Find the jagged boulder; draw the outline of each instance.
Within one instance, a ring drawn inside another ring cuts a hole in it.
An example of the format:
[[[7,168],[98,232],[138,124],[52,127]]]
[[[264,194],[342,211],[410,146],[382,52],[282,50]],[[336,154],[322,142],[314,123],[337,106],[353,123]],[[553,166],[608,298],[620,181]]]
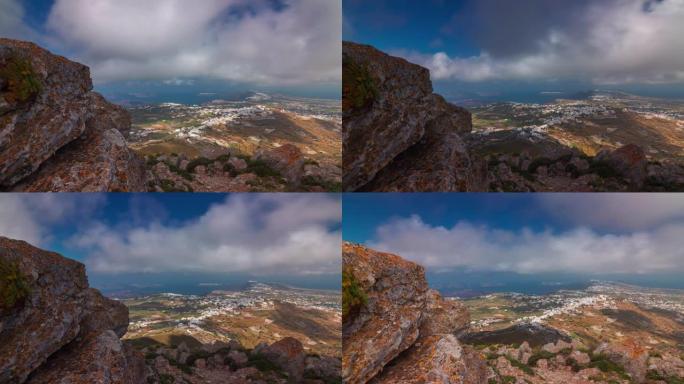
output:
[[[92,92],[92,84],[88,67],[52,54],[34,44],[6,39],[0,39],[0,108],[0,189],[19,191],[121,191],[140,192],[146,190],[146,176],[142,159],[129,149],[123,134],[130,129],[130,117],[125,110],[109,103],[99,94]]]
[[[636,145],[630,144],[617,149],[613,151],[606,150],[601,152],[596,156],[596,160],[605,163],[611,167],[623,177],[629,180],[633,186],[638,189],[642,187],[646,178],[648,162],[646,155],[643,149]]]
[[[343,42],[343,137],[344,189],[348,191],[471,191],[484,190],[486,170],[482,169],[482,163],[472,158],[461,136],[472,131],[472,117],[467,110],[450,104],[442,97],[432,93],[432,83],[427,69],[381,52],[372,47],[348,42]]]
[[[444,334],[458,334],[464,332],[469,327],[470,319],[470,315],[464,304],[456,300],[444,300],[438,292],[434,290],[429,290],[427,296],[427,305],[425,315],[421,325],[420,332],[421,337]]]
[[[301,382],[304,373],[305,365],[305,358],[306,358],[302,344],[297,340],[291,337],[286,337],[269,346],[265,347],[261,352],[261,354],[288,373],[288,379],[290,382],[297,383]]]
[[[267,150],[261,149],[257,150],[254,156],[256,160],[260,160],[279,172],[291,183],[296,185],[299,184],[303,175],[305,159],[300,149],[294,145],[290,144],[286,144],[276,148]]]
[[[461,345],[454,335],[436,335],[422,338],[408,351],[399,358],[372,382],[377,384],[392,383],[421,383],[450,384],[454,383],[465,384],[478,384],[487,382],[487,365],[475,350]]]
[[[0,237],[0,262],[6,265],[11,264],[18,266],[19,276],[22,276],[28,289],[26,296],[11,309],[3,309],[0,319],[0,383],[24,382],[30,373],[44,363],[48,357],[69,343],[79,334],[82,321],[86,314],[87,283],[84,266],[76,261],[66,259],[55,253],[43,251],[24,242]]]
[[[347,303],[348,314],[343,320],[343,355],[342,376],[345,383],[365,383],[369,382],[386,383],[480,383],[486,381],[486,365],[480,355],[469,347],[462,347],[455,336],[468,328],[470,316],[463,304],[454,300],[444,300],[438,292],[428,289],[423,268],[398,256],[374,251],[360,245],[343,243],[343,312],[345,296],[349,304],[352,295],[363,295],[366,300],[353,312]]]
[[[109,330],[101,333],[95,334],[69,345],[50,358],[48,362],[31,375],[28,384],[58,383],[83,384],[97,383],[102,384],[142,384],[146,383],[147,370],[143,356],[128,345],[124,345],[114,331]]]
[[[0,98],[4,103],[0,117],[0,186],[10,186],[32,173],[57,150],[80,136],[85,130],[85,123],[88,112],[89,96],[92,86],[88,67],[51,54],[47,51],[31,43],[0,38],[0,77],[5,80],[5,85],[0,91]]]
[[[632,381],[636,383],[641,383],[645,382],[648,366],[648,351],[641,346],[629,340],[622,343],[617,342],[613,343],[603,343],[597,347],[594,353],[598,355],[604,355],[613,362],[623,367],[630,376]]]
[[[90,383],[135,384],[144,382],[146,374],[142,356],[123,345],[119,338],[125,334],[128,326],[128,309],[122,304],[104,297],[96,290],[89,288],[84,265],[51,252],[43,251],[24,242],[0,237],[0,268],[3,272],[1,292],[12,292],[12,302],[9,306],[4,296],[0,310],[0,383],[48,383]],[[10,278],[6,279],[5,273],[10,273]],[[7,280],[13,285],[7,288]]]
[[[430,96],[432,92],[429,71],[408,61],[390,56],[370,46],[343,42],[343,154],[344,174],[343,183],[346,190],[354,190],[370,182],[377,172],[388,164],[398,155],[419,141],[425,133],[425,122],[428,118]]]
[[[348,316],[343,319],[343,363],[342,372],[343,380],[348,383],[365,383],[382,370],[384,366],[412,345],[417,340],[426,304],[428,289],[423,267],[394,255],[374,251],[359,245],[343,243],[343,267],[347,273],[351,274],[367,297],[366,304],[353,316]]]

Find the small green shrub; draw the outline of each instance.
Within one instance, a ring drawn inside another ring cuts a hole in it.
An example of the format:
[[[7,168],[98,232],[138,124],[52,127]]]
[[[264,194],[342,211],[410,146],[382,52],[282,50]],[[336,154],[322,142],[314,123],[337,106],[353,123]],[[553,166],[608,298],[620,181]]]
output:
[[[657,381],[663,381],[668,384],[684,384],[684,378],[680,378],[675,376],[665,376],[661,374],[654,370],[649,370],[647,373],[646,378],[650,380]]]
[[[175,183],[172,180],[164,179],[160,181],[160,186],[163,191],[168,193],[175,192],[187,192],[187,190],[184,190],[176,187]]]
[[[160,380],[160,384],[171,384],[175,383],[175,378],[172,376],[168,374],[160,374],[159,376]]]
[[[193,366],[196,360],[209,358],[212,354],[208,352],[204,351],[198,351],[190,355],[186,360],[186,364],[189,366]]]
[[[207,166],[213,163],[214,161],[204,157],[201,157],[194,159],[189,162],[187,168],[186,166],[186,171],[192,173],[196,172],[195,171],[196,167],[201,166]]]
[[[530,366],[526,365],[519,361],[518,360],[507,357],[512,366],[517,368],[521,370],[528,375],[533,376],[534,376],[534,372]]]
[[[590,163],[589,173],[593,173],[598,175],[602,178],[619,178],[621,175],[618,170],[616,170],[613,166],[606,162],[602,161],[597,161],[595,160]]]
[[[214,160],[217,161],[218,161],[222,163],[225,163],[229,161],[231,156],[230,154],[227,154],[219,156]]]
[[[260,177],[282,177],[281,173],[270,166],[262,160],[251,160],[251,159],[247,161],[248,165],[246,169],[241,172],[246,173],[253,173]]]
[[[554,163],[554,161],[548,158],[542,157],[543,158],[538,158],[532,161],[528,168],[528,172],[532,173],[536,173],[539,167],[546,166],[548,167]]]
[[[529,358],[528,363],[529,366],[536,366],[537,362],[538,361],[544,359],[550,359],[552,358],[556,355],[554,354],[544,350],[540,350],[536,352]]]
[[[600,354],[591,354],[591,361],[589,365],[590,368],[597,368],[604,373],[608,373],[613,372],[617,374],[621,377],[625,379],[629,379],[629,376],[625,372],[624,367],[621,366],[608,359],[606,355]]]
[[[249,365],[254,367],[258,370],[262,372],[270,372],[272,371],[279,372],[280,368],[275,364],[260,354],[250,355],[248,359]]]
[[[0,309],[11,309],[21,305],[30,293],[30,289],[29,284],[26,278],[19,269],[18,263],[0,259]]]
[[[367,296],[360,285],[350,268],[344,268],[342,275],[342,283],[343,295],[342,299],[343,311],[343,317],[348,317],[349,315],[354,313],[367,304]]]
[[[0,69],[0,77],[6,79],[8,96],[5,97],[11,102],[16,102],[23,103],[29,101],[39,94],[42,89],[42,84],[38,75],[35,71],[29,59],[15,55],[8,59],[5,67]]]
[[[364,108],[372,103],[378,97],[378,91],[374,80],[367,68],[353,62],[346,57],[343,57],[343,110],[345,111]]]
[[[320,178],[312,176],[306,176],[302,178],[301,183],[303,186],[310,187],[319,186],[328,192],[334,192],[339,193],[343,192],[342,189],[342,183],[332,181],[324,180]]]
[[[169,359],[169,364],[176,367],[182,371],[183,372],[190,375],[194,373],[192,369],[189,365],[180,363],[174,359]]]

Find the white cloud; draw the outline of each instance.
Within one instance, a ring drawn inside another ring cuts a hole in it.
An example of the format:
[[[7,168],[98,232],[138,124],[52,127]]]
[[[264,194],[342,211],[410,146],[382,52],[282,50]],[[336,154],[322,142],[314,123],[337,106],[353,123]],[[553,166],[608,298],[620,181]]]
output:
[[[86,194],[80,197],[76,194],[21,194],[5,193],[0,196],[0,236],[26,241],[36,246],[46,246],[52,237],[51,226],[66,220],[72,220],[77,221],[86,220],[95,209],[104,203],[106,197],[96,194]]]
[[[34,31],[24,23],[25,12],[19,0],[0,0],[0,37],[13,38],[17,38],[26,40],[36,36]]]
[[[341,218],[341,204],[338,198],[316,195],[230,195],[225,202],[213,206],[197,219],[177,225],[158,222],[148,225],[123,228],[110,226],[104,223],[96,224],[77,234],[70,240],[70,245],[83,250],[87,255],[86,264],[91,271],[104,273],[127,272],[171,272],[175,271],[271,274],[275,273],[298,274],[337,273],[340,267],[341,234],[339,229],[330,229],[330,225],[339,225]]]
[[[532,273],[557,272],[593,274],[670,272],[684,272],[684,223],[665,225],[649,231],[638,231],[622,235],[604,234],[582,227],[559,233],[550,230],[538,232],[523,228],[518,231],[502,230],[461,222],[450,228],[427,225],[418,215],[407,218],[395,219],[379,227],[375,239],[368,245],[379,250],[395,253],[426,266],[434,271],[461,267],[465,268]]]
[[[651,228],[669,223],[684,221],[684,195],[677,193],[665,194],[643,193],[619,193],[615,194],[542,194],[537,197],[541,208],[553,216],[576,225],[580,225],[612,230],[635,230]]]
[[[646,12],[643,0],[593,2],[577,19],[575,24],[550,29],[537,40],[535,50],[520,55],[494,56],[485,51],[478,56],[464,58],[450,57],[442,51],[431,55],[421,54],[403,54],[407,59],[430,68],[434,80],[450,79],[472,81],[511,79],[576,79],[592,81],[597,84],[642,83],[667,83],[684,81],[684,23],[684,0],[670,0],[656,4],[652,3]],[[502,39],[506,38],[505,31],[499,31]],[[534,19],[526,22],[535,23]]]
[[[341,0],[285,0],[283,9],[274,9],[267,0],[206,0],[199,2],[180,0],[57,0],[50,13],[47,25],[56,37],[56,42],[63,44],[76,53],[76,58],[90,65],[96,81],[143,79],[219,78],[234,81],[268,84],[312,84],[339,81],[341,76]]]

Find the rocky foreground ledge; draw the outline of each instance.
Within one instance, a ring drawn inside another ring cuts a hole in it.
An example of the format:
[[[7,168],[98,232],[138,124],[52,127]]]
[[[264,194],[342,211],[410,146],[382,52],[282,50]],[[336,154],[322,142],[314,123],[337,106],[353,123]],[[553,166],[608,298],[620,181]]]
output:
[[[89,287],[84,265],[55,253],[41,250],[24,242],[0,237],[0,384],[140,384],[277,383],[296,383],[313,384],[340,383],[340,358],[307,354],[301,342],[291,337],[284,338],[270,345],[262,343],[251,349],[245,348],[236,341],[202,344],[198,342],[189,347],[185,342],[171,346],[148,342],[142,346],[135,340],[121,340],[128,330],[129,314],[127,307],[120,302],[103,297],[99,291]]]
[[[145,383],[146,371],[143,356],[119,340],[128,329],[128,309],[121,303],[105,298],[97,290],[89,288],[84,265],[51,252],[43,251],[24,242],[0,237],[0,365],[0,383]]]
[[[473,348],[461,344],[456,336],[468,329],[470,317],[463,304],[454,300],[444,300],[436,291],[428,289],[423,267],[391,254],[377,252],[359,245],[344,243],[343,248],[343,293],[345,301],[343,323],[343,361],[342,374],[344,382],[349,384],[366,383],[487,383],[487,364]]]
[[[100,95],[92,91],[93,87],[88,67],[59,56],[54,55],[32,43],[0,38],[0,190],[10,191],[97,192],[115,191],[135,192],[147,190],[144,161],[129,149],[122,133],[130,129],[131,122],[129,114],[122,108],[109,103]]]

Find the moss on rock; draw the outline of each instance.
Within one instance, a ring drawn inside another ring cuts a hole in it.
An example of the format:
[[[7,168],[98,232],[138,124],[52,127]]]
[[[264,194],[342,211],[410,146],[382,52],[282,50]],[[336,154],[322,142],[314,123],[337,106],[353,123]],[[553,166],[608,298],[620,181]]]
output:
[[[40,79],[29,60],[20,56],[16,55],[8,58],[4,66],[0,70],[0,78],[5,80],[5,88],[6,93],[5,98],[12,103],[24,103],[34,98],[42,89],[42,84]]]
[[[30,293],[30,288],[26,278],[19,269],[18,263],[0,259],[0,309],[5,310],[14,308],[23,303],[25,299]]]

